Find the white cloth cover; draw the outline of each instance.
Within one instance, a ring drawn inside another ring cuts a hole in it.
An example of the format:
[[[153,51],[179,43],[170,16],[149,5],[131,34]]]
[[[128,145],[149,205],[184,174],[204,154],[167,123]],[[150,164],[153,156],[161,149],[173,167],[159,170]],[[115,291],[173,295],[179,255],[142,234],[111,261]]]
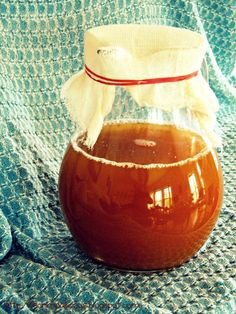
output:
[[[96,74],[113,79],[132,79],[139,80],[153,78],[181,76],[189,74],[200,69],[206,50],[206,43],[202,35],[186,29],[163,26],[127,24],[128,25],[109,25],[92,28],[85,32],[85,64]],[[180,108],[189,108],[198,120],[200,125],[208,134],[210,138],[214,143],[213,127],[215,120],[215,113],[218,109],[218,102],[215,95],[199,71],[197,76],[187,80],[176,82],[145,85],[123,86],[135,100],[139,106],[146,106],[157,107],[164,110],[171,111]],[[80,128],[87,133],[86,145],[90,147],[94,145],[102,127],[104,118],[111,110],[115,95],[115,86],[106,85],[92,80],[83,70],[72,76],[64,85],[62,89],[62,96],[65,100],[72,119],[77,122]]]

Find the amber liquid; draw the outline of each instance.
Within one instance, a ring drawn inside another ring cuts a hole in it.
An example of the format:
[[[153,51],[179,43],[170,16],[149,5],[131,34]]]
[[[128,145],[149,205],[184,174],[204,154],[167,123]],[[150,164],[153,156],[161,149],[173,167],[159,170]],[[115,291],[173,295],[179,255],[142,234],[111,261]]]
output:
[[[222,172],[215,151],[207,148],[205,142],[198,134],[168,125],[159,125],[144,123],[126,123],[122,124],[109,124],[104,126],[98,139],[91,151],[79,143],[76,149],[69,145],[62,164],[59,184],[61,205],[68,225],[74,237],[82,248],[93,258],[113,267],[132,270],[149,270],[173,267],[187,261],[200,249],[207,239],[215,224],[221,207],[223,194]]]

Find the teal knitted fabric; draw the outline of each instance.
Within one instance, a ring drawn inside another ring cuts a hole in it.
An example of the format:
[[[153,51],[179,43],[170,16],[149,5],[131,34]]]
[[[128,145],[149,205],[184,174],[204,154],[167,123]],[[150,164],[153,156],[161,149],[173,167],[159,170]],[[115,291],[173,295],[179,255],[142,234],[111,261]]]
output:
[[[183,313],[236,313],[236,247],[235,191],[236,173],[235,169],[236,143],[235,131],[236,121],[236,4],[235,0],[150,0],[146,1],[136,0],[1,0],[0,7],[0,222],[0,313]],[[210,84],[219,99],[221,107],[217,117],[223,144],[221,158],[225,181],[225,198],[219,221],[210,238],[206,247],[187,263],[172,270],[149,274],[122,273],[94,263],[80,250],[72,238],[66,226],[59,206],[57,181],[61,160],[74,128],[60,97],[61,86],[71,75],[83,68],[83,33],[88,28],[109,23],[142,23],[163,24],[188,28],[203,33],[207,38],[209,45],[207,56],[209,68]]]

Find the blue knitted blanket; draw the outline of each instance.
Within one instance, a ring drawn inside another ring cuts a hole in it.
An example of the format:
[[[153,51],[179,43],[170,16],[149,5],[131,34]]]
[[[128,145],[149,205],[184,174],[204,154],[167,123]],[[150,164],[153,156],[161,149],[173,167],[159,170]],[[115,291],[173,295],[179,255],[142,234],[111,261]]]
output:
[[[236,313],[236,240],[235,200],[236,196],[236,159],[236,108],[236,0],[147,0],[8,0],[0,0],[0,211],[0,313],[183,313]],[[207,58],[211,86],[219,99],[221,108],[217,117],[223,143],[221,158],[225,183],[225,198],[220,218],[205,248],[187,263],[172,270],[149,274],[122,273],[94,263],[80,250],[72,238],[65,224],[59,205],[57,180],[62,157],[73,130],[68,114],[60,98],[61,85],[72,75],[83,67],[83,33],[87,28],[110,23],[143,23],[162,24],[192,29],[205,35],[209,43]]]

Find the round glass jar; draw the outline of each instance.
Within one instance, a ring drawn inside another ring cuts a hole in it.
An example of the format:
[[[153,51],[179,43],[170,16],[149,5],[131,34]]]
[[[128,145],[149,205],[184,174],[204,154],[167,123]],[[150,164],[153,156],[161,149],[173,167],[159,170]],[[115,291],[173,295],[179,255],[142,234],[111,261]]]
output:
[[[66,151],[61,168],[59,182],[60,201],[67,224],[73,236],[83,250],[95,260],[115,268],[139,271],[153,270],[174,267],[188,260],[201,248],[208,238],[218,218],[223,199],[223,183],[222,172],[215,148],[205,130],[201,128],[198,117],[194,112],[185,106],[181,108],[173,104],[174,110],[166,110],[152,105],[140,106],[129,91],[119,85],[127,84],[127,80],[122,81],[112,78],[112,82],[115,86],[115,98],[110,111],[105,117],[94,145],[86,145],[87,132],[80,129],[73,137]],[[157,84],[167,84],[159,81]]]

